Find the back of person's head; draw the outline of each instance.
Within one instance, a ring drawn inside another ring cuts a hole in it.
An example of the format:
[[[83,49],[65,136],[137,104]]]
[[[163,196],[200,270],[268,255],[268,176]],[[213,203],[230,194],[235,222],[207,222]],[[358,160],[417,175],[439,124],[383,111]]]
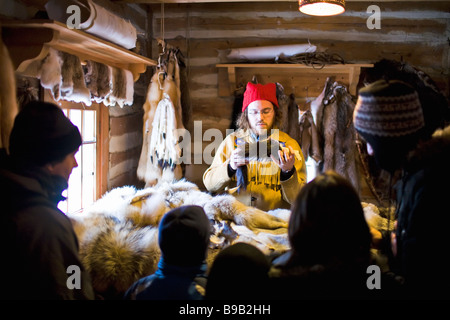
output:
[[[365,218],[362,206],[358,195],[350,182],[333,171],[328,171],[319,175],[301,189],[292,207],[288,230],[288,235],[292,249],[292,256],[289,263],[295,265],[312,266],[317,264],[330,265],[337,263],[351,263],[356,261],[367,263],[370,257],[371,234]]]
[[[161,251],[162,257],[167,264],[182,266],[195,266],[200,264],[205,260],[209,243],[210,235],[210,223],[203,208],[199,206],[187,205],[173,209],[165,214],[162,219],[159,226],[159,244]]]
[[[10,137],[9,153],[14,159],[40,166],[51,163],[56,163],[62,161],[66,156],[79,148],[82,142],[82,138],[78,129],[65,115],[61,109],[55,104],[38,101],[32,101],[23,107],[15,118],[14,125]]]
[[[214,260],[208,275],[205,298],[211,300],[244,300],[261,299],[266,297],[265,292],[268,279],[268,272],[270,268],[270,263],[267,257],[259,249],[252,245],[247,243],[240,242],[230,245],[218,253]]]
[[[415,147],[423,134],[421,129],[425,126],[423,113],[418,94],[410,85],[404,82],[396,80],[379,80],[360,90],[354,112],[354,126],[356,130],[370,145],[373,149],[376,162],[383,169],[392,172],[401,167],[406,157],[407,153]]]

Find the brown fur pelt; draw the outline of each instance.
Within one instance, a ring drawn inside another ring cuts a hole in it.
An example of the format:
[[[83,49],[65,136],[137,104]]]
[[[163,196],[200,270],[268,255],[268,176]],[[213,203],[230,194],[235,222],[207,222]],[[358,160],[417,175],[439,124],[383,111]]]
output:
[[[327,79],[321,104],[317,102],[318,110],[315,110],[316,115],[317,127],[323,143],[323,156],[322,171],[333,170],[349,180],[359,193],[360,188],[360,179],[358,165],[358,152],[356,142],[356,132],[353,125],[352,117],[355,104],[351,96],[347,91],[346,87],[336,82],[332,83]]]
[[[84,78],[84,75],[80,60],[77,56],[73,55],[64,52],[58,51],[62,61],[61,70],[61,81],[60,88],[61,98],[65,100],[73,101],[79,103],[81,102],[88,106],[92,104],[89,90],[86,86]]]
[[[9,138],[13,125],[15,116],[18,112],[18,106],[16,96],[16,80],[13,65],[8,51],[1,38],[1,31],[0,33],[0,148],[5,148],[7,151],[9,147]]]
[[[83,264],[91,275],[94,289],[98,295],[106,299],[120,298],[135,280],[155,272],[160,256],[158,244],[158,225],[164,215],[173,208],[184,205],[201,205],[211,222],[211,238],[207,261],[209,266],[217,252],[235,242],[247,242],[252,243],[268,255],[278,255],[288,250],[287,227],[290,211],[286,210],[276,210],[269,212],[246,206],[230,195],[212,196],[205,192],[200,191],[196,185],[184,179],[174,183],[161,183],[152,187],[138,190],[133,187],[124,187],[111,190],[82,213],[68,214],[80,243],[80,254]]]
[[[126,105],[133,105],[134,86],[134,82],[132,73],[128,70],[116,67],[112,67],[108,66],[110,77],[110,82],[111,90],[109,94],[105,96],[103,103],[107,106],[113,106],[118,105],[122,108]]]
[[[295,99],[295,95],[290,93],[289,97],[288,114],[288,131],[286,131],[289,135],[289,136],[295,140],[300,144],[301,140],[299,122],[299,109]]]
[[[86,85],[89,90],[91,95],[91,99],[98,103],[102,103],[105,98],[111,93],[111,84],[110,73],[107,65],[93,61],[87,60],[85,65],[83,67],[85,81]]]
[[[289,108],[290,100],[288,96],[284,93],[284,88],[280,83],[276,83],[277,86],[276,93],[279,106],[279,111],[281,115],[278,125],[279,129],[283,132],[288,133],[289,131]]]

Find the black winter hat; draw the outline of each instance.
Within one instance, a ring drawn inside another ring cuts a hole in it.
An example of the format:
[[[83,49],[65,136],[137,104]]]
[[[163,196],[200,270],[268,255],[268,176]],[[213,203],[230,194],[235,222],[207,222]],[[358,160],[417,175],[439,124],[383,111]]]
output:
[[[80,147],[82,140],[79,130],[65,115],[57,105],[40,101],[32,101],[23,107],[16,117],[10,137],[10,145],[9,150],[11,157],[35,164],[41,166],[49,163],[62,161],[66,156]]]
[[[164,261],[169,264],[181,266],[193,266],[201,264],[206,259],[206,252],[209,244],[210,230],[210,223],[202,207],[191,205],[183,206],[173,209],[165,214],[160,223],[159,228],[159,244]]]

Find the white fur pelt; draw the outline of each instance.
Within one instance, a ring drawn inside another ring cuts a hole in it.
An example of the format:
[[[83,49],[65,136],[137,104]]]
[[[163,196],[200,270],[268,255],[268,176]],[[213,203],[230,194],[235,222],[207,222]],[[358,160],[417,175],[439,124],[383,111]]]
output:
[[[16,80],[13,65],[7,48],[4,44],[1,38],[1,28],[0,31],[0,148],[5,148],[7,151],[9,147],[9,138],[13,125],[15,117],[18,112],[18,106],[16,96]]]
[[[246,206],[230,195],[212,196],[205,192],[200,191],[196,185],[184,179],[173,183],[162,182],[152,187],[138,190],[129,186],[114,189],[107,193],[82,213],[68,215],[72,222],[80,244],[80,253],[82,261],[92,278],[94,289],[98,294],[106,298],[120,297],[133,282],[142,277],[155,272],[160,256],[158,241],[158,225],[164,215],[173,208],[185,205],[198,205],[203,207],[211,223],[211,243],[207,261],[209,265],[215,254],[223,248],[235,242],[247,242],[255,245],[267,255],[273,254],[278,255],[288,250],[287,227],[290,211],[283,209],[265,212],[255,208]]]

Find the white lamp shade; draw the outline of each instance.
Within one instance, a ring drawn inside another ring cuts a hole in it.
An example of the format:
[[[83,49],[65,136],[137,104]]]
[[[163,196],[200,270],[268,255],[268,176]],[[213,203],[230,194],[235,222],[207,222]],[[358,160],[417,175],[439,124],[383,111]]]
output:
[[[322,0],[299,0],[299,8],[300,12],[310,15],[319,16],[328,16],[337,15],[345,12],[345,0],[328,0],[330,1]]]

